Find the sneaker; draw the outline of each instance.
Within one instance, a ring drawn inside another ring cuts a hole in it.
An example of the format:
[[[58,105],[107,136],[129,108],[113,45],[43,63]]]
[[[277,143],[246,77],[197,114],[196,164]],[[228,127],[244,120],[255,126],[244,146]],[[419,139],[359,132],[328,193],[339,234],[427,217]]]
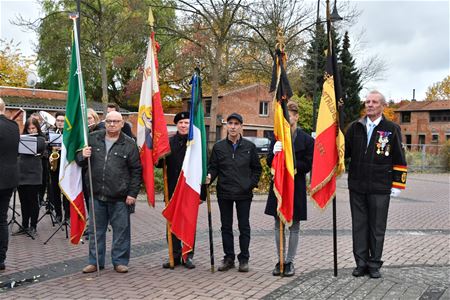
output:
[[[238,271],[241,272],[247,272],[249,271],[249,267],[248,262],[244,261],[242,262],[240,262],[239,265]]]
[[[272,272],[272,275],[275,276],[279,276],[281,275],[280,268],[280,262],[278,262],[275,266],[275,267]]]
[[[286,277],[290,277],[294,275],[295,275],[295,271],[294,264],[291,262],[284,264],[284,270],[283,275]]]
[[[186,262],[185,262],[182,264],[186,267],[184,268],[190,269],[194,269],[196,267],[191,258],[187,258]]]
[[[372,278],[376,279],[381,278],[381,274],[378,268],[369,268],[368,271],[370,278]]]
[[[30,227],[28,231],[28,234],[34,238],[36,237],[37,233],[37,232],[36,228],[32,227]]]
[[[128,267],[124,265],[116,265],[118,266],[114,266],[114,270],[119,273],[127,273],[128,271]]]
[[[235,265],[234,261],[228,259],[224,259],[222,262],[222,265],[218,267],[218,271],[227,271],[235,267]]]

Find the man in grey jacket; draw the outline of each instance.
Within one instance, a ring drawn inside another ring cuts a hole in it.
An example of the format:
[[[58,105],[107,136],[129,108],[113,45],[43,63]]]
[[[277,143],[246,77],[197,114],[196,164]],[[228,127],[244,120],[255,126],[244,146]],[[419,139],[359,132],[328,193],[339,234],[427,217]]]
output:
[[[129,206],[134,205],[140,189],[142,169],[138,147],[133,139],[121,132],[124,123],[120,113],[115,111],[107,114],[105,121],[106,129],[91,133],[89,137],[89,145],[77,154],[77,163],[81,166],[87,165],[87,158],[91,157],[93,198],[95,209],[95,213],[98,253],[98,262],[100,269],[104,269],[105,259],[106,237],[107,226],[111,223],[113,234],[111,256],[115,271],[119,273],[124,273],[128,272],[131,244],[130,221]],[[97,262],[95,250],[94,230],[90,230],[89,249],[89,264],[83,269],[83,273],[97,272]],[[89,228],[94,228],[92,215],[94,212],[90,209]]]

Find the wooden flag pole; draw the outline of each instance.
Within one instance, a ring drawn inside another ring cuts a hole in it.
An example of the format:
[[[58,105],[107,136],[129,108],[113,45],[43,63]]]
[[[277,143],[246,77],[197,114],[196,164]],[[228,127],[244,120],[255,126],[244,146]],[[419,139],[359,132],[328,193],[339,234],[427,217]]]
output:
[[[210,250],[210,254],[211,272],[213,273],[215,272],[214,261],[214,251],[213,238],[212,219],[211,207],[210,194],[209,187],[208,185],[206,189],[207,191],[207,204],[208,218],[209,234]]]
[[[169,263],[170,269],[174,269],[173,245],[172,241],[171,224],[167,219],[166,224],[166,228],[168,245],[169,259]],[[168,189],[167,172],[167,167],[166,160],[164,157],[163,168],[164,189],[164,195],[165,207],[167,207],[169,203]]]

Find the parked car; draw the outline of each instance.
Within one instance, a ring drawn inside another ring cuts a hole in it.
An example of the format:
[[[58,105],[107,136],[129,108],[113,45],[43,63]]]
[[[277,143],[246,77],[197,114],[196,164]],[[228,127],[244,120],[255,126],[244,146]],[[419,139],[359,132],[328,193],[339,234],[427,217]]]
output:
[[[243,137],[246,139],[250,141],[256,145],[257,150],[258,154],[265,155],[267,155],[269,149],[270,143],[270,139],[268,138],[262,137]]]

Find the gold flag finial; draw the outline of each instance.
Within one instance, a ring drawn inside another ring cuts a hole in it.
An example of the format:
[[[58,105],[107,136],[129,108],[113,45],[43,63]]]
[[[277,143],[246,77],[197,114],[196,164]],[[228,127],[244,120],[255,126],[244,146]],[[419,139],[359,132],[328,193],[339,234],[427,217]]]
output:
[[[153,27],[154,23],[154,19],[151,7],[149,9],[148,22],[151,27]]]
[[[284,51],[285,43],[285,39],[282,28],[280,27],[278,27],[277,30],[277,35],[276,39],[277,43],[276,44],[276,48],[281,50],[282,52]]]

